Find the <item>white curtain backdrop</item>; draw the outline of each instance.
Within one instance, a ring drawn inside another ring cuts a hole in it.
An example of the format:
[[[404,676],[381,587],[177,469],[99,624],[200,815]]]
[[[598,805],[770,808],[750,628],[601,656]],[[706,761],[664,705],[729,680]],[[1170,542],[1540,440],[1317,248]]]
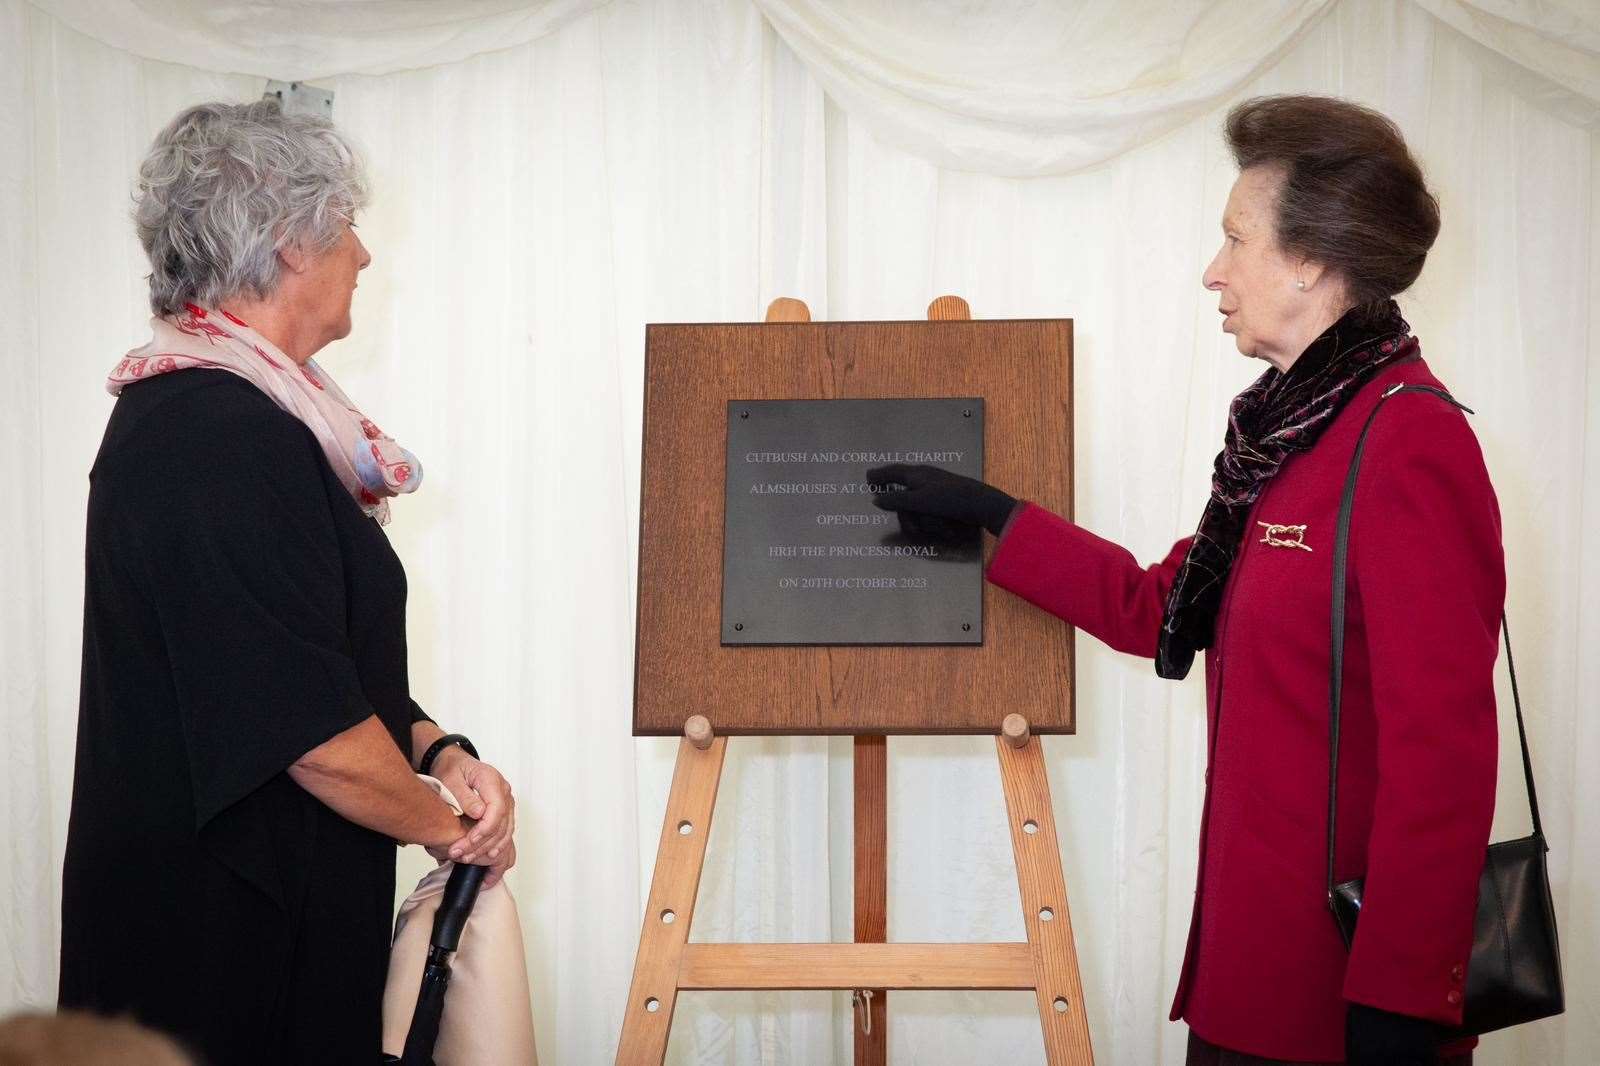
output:
[[[1335,92],[1378,107],[1398,120],[1440,198],[1445,229],[1406,308],[1434,368],[1470,407],[1504,510],[1513,630],[1543,804],[1571,1009],[1565,1017],[1484,1038],[1479,1063],[1585,1066],[1600,1059],[1600,1020],[1585,1006],[1600,984],[1600,722],[1588,709],[1600,682],[1600,451],[1600,21],[1586,0],[1335,0],[1161,5],[673,0],[303,3],[279,5],[0,0],[0,550],[0,713],[9,765],[0,794],[7,849],[0,865],[0,1011],[54,1002],[59,886],[76,718],[86,474],[111,404],[100,383],[115,357],[145,338],[144,265],[128,220],[131,175],[155,131],[186,103],[256,98],[266,78],[313,77],[336,93],[334,120],[364,148],[378,196],[361,229],[375,257],[355,301],[356,332],[322,356],[348,390],[429,464],[426,490],[398,502],[389,532],[408,568],[414,692],[442,724],[469,733],[519,790],[521,863],[511,878],[522,910],[542,1059],[563,1066],[612,1061],[675,747],[629,736],[644,323],[755,319],[780,294],[806,299],[815,319],[918,318],[936,294],[961,293],[979,317],[1065,316],[1076,319],[1077,520],[1150,560],[1194,527],[1229,399],[1262,368],[1237,356],[1199,282],[1233,173],[1219,130],[1227,105],[1262,91]],[[1045,741],[1098,1061],[1133,1066],[1182,1063],[1184,1029],[1165,1021],[1190,916],[1203,762],[1203,681],[1172,684],[1085,636],[1078,640],[1080,733]],[[732,743],[694,928],[697,940],[848,940],[851,927],[849,739],[738,739]],[[890,742],[890,938],[901,940],[1020,940],[1024,935],[992,744],[987,738],[896,738]],[[847,995],[691,993],[680,1001],[668,1060],[676,1066],[821,1066],[851,1062]],[[890,1061],[922,1066],[1044,1062],[1031,995],[893,994]],[[1503,687],[1500,837],[1527,832],[1508,690]],[[407,854],[401,881],[419,876],[427,860]]]
[[[37,0],[34,5],[91,38],[137,56],[206,69],[258,75],[279,80],[309,80],[347,74],[379,74],[448,63],[530,42],[610,0],[272,0],[262,3],[218,3],[213,0]]]

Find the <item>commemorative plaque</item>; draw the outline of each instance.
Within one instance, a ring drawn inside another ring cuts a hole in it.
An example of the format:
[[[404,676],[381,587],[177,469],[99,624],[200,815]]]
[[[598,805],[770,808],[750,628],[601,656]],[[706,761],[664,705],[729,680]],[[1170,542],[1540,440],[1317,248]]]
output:
[[[897,486],[868,484],[867,471],[889,464],[926,464],[980,479],[983,475],[984,406],[981,398],[922,399],[738,400],[728,401],[721,634],[724,645],[981,644],[983,593],[981,532],[975,527],[959,538],[905,536],[896,515],[873,505],[873,491],[893,491]]]
[[[1048,320],[711,323],[650,324],[646,332],[641,460],[634,734],[682,736],[689,715],[709,717],[717,735],[878,735],[997,732],[1004,710],[1025,713],[1035,734],[1073,732],[1073,639],[1060,620],[983,579],[979,569],[996,539],[965,545],[923,545],[901,537],[897,515],[876,508],[864,484],[867,471],[902,459],[980,478],[1070,519],[1072,515],[1071,322]]]

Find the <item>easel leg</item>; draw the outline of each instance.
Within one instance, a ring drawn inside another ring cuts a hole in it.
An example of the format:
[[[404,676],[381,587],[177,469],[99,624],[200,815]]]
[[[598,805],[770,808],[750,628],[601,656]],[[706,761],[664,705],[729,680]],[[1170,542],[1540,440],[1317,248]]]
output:
[[[854,938],[857,943],[885,943],[887,938],[887,738],[882,736],[857,736],[854,740]],[[871,989],[872,996],[853,1014],[854,1066],[887,1066],[887,992],[882,989]],[[863,1018],[869,1018],[870,1029],[864,1028]]]
[[[1037,998],[1049,1066],[1092,1066],[1093,1056],[1044,759],[1039,737],[1027,735],[1025,722],[1019,736],[999,736],[996,740],[1028,940],[1034,957]]]
[[[688,737],[681,741],[665,818],[617,1055],[616,1066],[659,1066],[664,1060],[676,1000],[681,959],[690,929],[727,742],[727,737],[711,737],[703,748]]]

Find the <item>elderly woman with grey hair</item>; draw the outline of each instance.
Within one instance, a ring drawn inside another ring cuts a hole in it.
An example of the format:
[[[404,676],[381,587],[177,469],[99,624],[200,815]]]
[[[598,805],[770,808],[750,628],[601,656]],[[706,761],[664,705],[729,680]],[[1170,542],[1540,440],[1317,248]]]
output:
[[[423,844],[437,857],[490,866],[490,884],[515,862],[512,790],[460,735],[443,733],[410,698],[407,679],[404,570],[382,531],[392,497],[416,489],[422,474],[417,459],[362,414],[312,357],[351,330],[351,293],[370,258],[353,225],[367,194],[358,159],[330,123],[263,103],[190,107],[158,136],[139,172],[135,222],[150,263],[153,340],[117,363],[106,386],[118,398],[90,476],[82,676],[75,780],[64,873],[60,1004],[126,1014],[190,1041],[212,1064],[375,1062],[394,898],[395,842]],[[466,806],[459,818],[416,774],[438,776]]]

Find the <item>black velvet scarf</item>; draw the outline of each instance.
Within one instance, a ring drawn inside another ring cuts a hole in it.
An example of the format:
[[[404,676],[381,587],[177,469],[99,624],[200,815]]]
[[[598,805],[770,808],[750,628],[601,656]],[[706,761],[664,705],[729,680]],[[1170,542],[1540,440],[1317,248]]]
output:
[[[1224,584],[1242,543],[1248,513],[1263,489],[1291,454],[1309,449],[1361,386],[1383,367],[1417,352],[1419,346],[1392,300],[1377,308],[1353,308],[1310,344],[1286,373],[1270,368],[1231,402],[1224,447],[1215,460],[1212,490],[1193,541],[1168,595],[1158,641],[1155,670],[1164,678],[1184,678],[1197,650],[1211,646]]]

